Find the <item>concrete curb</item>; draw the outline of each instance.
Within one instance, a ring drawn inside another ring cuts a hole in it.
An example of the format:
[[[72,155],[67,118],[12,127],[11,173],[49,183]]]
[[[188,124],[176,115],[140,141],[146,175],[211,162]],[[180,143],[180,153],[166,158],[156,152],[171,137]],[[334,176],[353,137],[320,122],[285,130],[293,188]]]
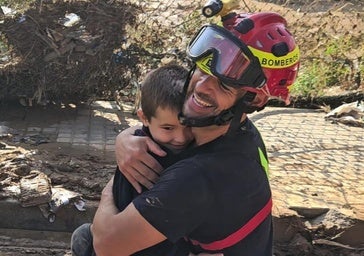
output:
[[[14,200],[2,200],[0,203],[0,228],[9,229],[21,229],[45,231],[67,232],[71,232],[83,223],[92,222],[95,213],[97,208],[98,202],[86,201],[86,211],[79,211],[72,205],[66,205],[60,208],[57,212],[55,221],[52,223],[47,220],[43,215],[39,207],[38,206],[26,207],[22,207],[18,201]]]

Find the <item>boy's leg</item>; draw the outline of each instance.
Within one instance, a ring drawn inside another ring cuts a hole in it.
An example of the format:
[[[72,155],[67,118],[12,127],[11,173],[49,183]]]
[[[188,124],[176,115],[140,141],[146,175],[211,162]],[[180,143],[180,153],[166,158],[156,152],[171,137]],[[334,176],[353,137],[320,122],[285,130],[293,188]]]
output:
[[[72,233],[71,242],[71,247],[72,255],[75,256],[96,256],[96,255],[93,248],[93,239],[90,227],[91,227],[91,223],[87,223],[80,226]]]

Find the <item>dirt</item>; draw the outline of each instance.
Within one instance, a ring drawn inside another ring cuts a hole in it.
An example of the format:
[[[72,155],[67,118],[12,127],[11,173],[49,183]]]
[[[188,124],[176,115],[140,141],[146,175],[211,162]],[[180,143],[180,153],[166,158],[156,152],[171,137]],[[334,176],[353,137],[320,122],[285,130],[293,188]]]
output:
[[[77,148],[65,143],[54,143],[54,138],[35,137],[31,138],[17,132],[25,128],[30,121],[49,127],[61,120],[73,119],[76,113],[73,108],[50,108],[34,107],[28,110],[22,106],[10,104],[0,109],[1,120],[11,123],[12,129],[0,124],[0,200],[14,199],[29,207],[28,214],[35,215],[34,219],[41,225],[48,222],[37,208],[33,209],[32,204],[36,207],[47,205],[50,198],[45,196],[48,189],[55,190],[60,187],[72,192],[87,202],[88,206],[91,201],[95,202],[100,198],[101,190],[113,174],[116,166],[113,153],[105,155],[102,151],[95,151],[89,152],[83,147]],[[25,230],[21,219],[15,222],[20,224],[21,229],[9,229],[2,226],[7,224],[1,221],[0,232],[0,255],[18,256],[29,255],[47,256],[52,255],[71,255],[69,250],[70,232],[53,232],[48,229],[60,229],[53,226],[45,226],[44,231],[34,230]],[[30,184],[35,180],[38,186],[43,181],[42,186],[32,191],[31,196],[27,192],[20,189],[21,184],[24,184],[24,179]],[[45,174],[50,183],[48,187],[43,177],[38,174]],[[78,214],[73,206],[70,215],[65,218],[73,218],[71,214]],[[117,126],[117,131],[123,127]],[[69,201],[72,202],[72,196]]]
[[[101,151],[86,152],[84,148],[76,148],[57,143],[46,143],[42,137],[35,137],[30,140],[19,141],[16,131],[2,131],[0,142],[0,200],[11,197],[22,201],[22,193],[18,190],[9,190],[9,188],[18,187],[21,179],[37,172],[45,174],[50,180],[50,185],[53,189],[60,186],[80,194],[87,200],[98,200],[103,187],[112,175],[115,169],[115,161],[112,153],[106,156]],[[360,256],[362,252],[341,244],[333,244],[324,239],[329,236],[329,232],[334,232],[334,230],[308,230],[299,216],[286,218],[276,219],[278,235],[282,237],[274,245],[275,256],[302,255],[318,256],[323,255],[337,255]],[[69,247],[70,233],[29,230],[1,230],[0,242],[0,255],[40,255],[70,255]],[[72,118],[75,114],[73,109],[62,110],[58,109],[33,109],[26,114],[25,121],[30,120],[36,123],[42,123],[46,126],[56,123],[61,118]],[[24,108],[14,107],[9,106],[8,109],[0,111],[1,117],[11,123],[13,127],[24,127],[24,121],[18,118],[24,115]],[[294,234],[289,240],[282,238],[288,233]],[[124,129],[126,125],[117,127],[117,129]],[[312,243],[313,238],[317,243]],[[353,241],[354,237],[348,240]]]
[[[17,51],[15,56],[22,56],[33,57],[19,66],[1,64],[0,75],[0,82],[4,82],[6,77],[7,86],[0,89],[1,95],[11,93],[15,100],[26,107],[4,108],[4,104],[0,106],[0,121],[11,121],[16,126],[20,127],[24,124],[23,119],[16,124],[13,120],[21,116],[43,123],[47,121],[50,125],[56,121],[51,119],[60,116],[67,118],[75,114],[73,109],[64,109],[47,107],[47,111],[42,111],[42,107],[31,116],[27,112],[27,108],[35,109],[37,104],[41,105],[52,98],[52,94],[71,99],[74,95],[66,93],[71,85],[79,88],[75,91],[86,95],[91,93],[95,95],[109,97],[113,90],[125,89],[132,76],[142,74],[144,70],[137,70],[130,67],[124,68],[111,52],[121,47],[117,43],[122,41],[125,34],[125,24],[135,22],[135,16],[141,12],[138,8],[121,13],[116,12],[115,8],[100,1],[61,1],[53,8],[49,1],[40,1],[46,3],[40,13],[39,8],[28,11],[27,18],[21,27],[19,23],[8,23],[6,27]],[[41,137],[25,138],[11,131],[0,131],[0,200],[12,197],[20,200],[22,194],[17,189],[22,178],[39,173],[46,174],[52,187],[60,186],[80,194],[87,200],[98,200],[102,189],[115,170],[115,163],[113,155],[107,157],[96,152],[86,152],[83,148],[77,149],[64,144],[48,143]],[[7,230],[0,238],[0,255],[69,255],[69,234],[47,233],[32,231],[11,231]],[[311,244],[312,237],[325,238],[322,234],[308,232],[299,221],[282,220],[288,222],[297,234],[291,241],[275,244],[275,255],[343,255],[358,256],[363,254],[350,248],[325,244]],[[285,13],[298,29],[296,34],[303,50],[313,48],[311,44],[306,44],[306,40],[310,35],[312,41],[321,40],[316,30],[307,34],[307,30],[322,16],[303,14],[295,11],[301,1],[293,1],[296,5],[281,6],[253,1],[252,6],[257,10],[268,7],[273,10]],[[75,12],[80,14],[89,32],[89,41],[79,35],[74,35],[69,41],[72,29],[48,26],[54,37],[51,41],[43,28],[63,17],[66,12]],[[351,23],[345,12],[335,12],[324,17],[329,25],[333,15],[349,30]],[[313,5],[317,11],[326,12],[325,1],[313,1],[307,8],[307,13]],[[17,92],[19,84],[33,82],[27,94]],[[133,101],[133,86],[124,93],[123,101],[129,100]],[[333,96],[347,93],[348,86],[339,86]],[[351,95],[363,90],[361,84],[350,91]],[[108,88],[108,95],[99,94],[103,88]],[[33,31],[31,39],[25,37],[29,30]],[[58,31],[62,39],[53,39]],[[132,59],[131,66],[142,60]],[[159,61],[166,56],[152,56]],[[347,11],[353,5],[349,5],[340,11]],[[108,86],[111,79],[117,86]],[[362,18],[358,17],[357,24],[362,24]],[[28,45],[32,45],[33,52],[29,50]],[[300,105],[307,107],[311,102]],[[361,1],[358,1],[356,7],[360,7]],[[183,10],[191,10],[182,7],[178,6]],[[136,74],[130,74],[131,69]],[[54,83],[54,88],[48,85]],[[82,80],[85,76],[90,79]],[[334,102],[339,102],[335,97]],[[115,129],[125,128],[121,126]]]
[[[18,185],[22,177],[38,172],[46,174],[51,180],[52,186],[56,186],[61,185],[65,188],[83,195],[84,198],[90,200],[98,200],[102,189],[104,185],[115,170],[115,162],[113,154],[105,155],[96,152],[88,152],[82,147],[78,148],[72,147],[65,143],[47,143],[50,141],[55,141],[55,138],[51,138],[39,136],[27,136],[14,130],[15,129],[20,130],[25,129],[29,122],[42,124],[45,127],[49,127],[53,124],[55,124],[61,119],[65,120],[74,118],[76,114],[76,110],[71,108],[60,108],[57,106],[45,108],[41,107],[35,107],[30,110],[18,105],[11,104],[3,107],[0,111],[0,115],[3,121],[11,122],[12,126],[12,130],[7,131],[7,126],[0,126],[0,198],[6,198],[9,192],[4,188]],[[121,129],[126,128],[121,126],[115,126],[115,134]]]

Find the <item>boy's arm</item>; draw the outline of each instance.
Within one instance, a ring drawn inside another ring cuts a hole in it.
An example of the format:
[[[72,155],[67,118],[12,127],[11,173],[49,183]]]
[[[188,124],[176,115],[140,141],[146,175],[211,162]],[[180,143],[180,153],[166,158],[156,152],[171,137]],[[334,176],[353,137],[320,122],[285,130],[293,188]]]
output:
[[[114,204],[112,193],[112,183],[113,179],[111,179],[102,192],[100,203],[95,215],[92,227],[94,249],[99,256],[108,255],[106,256],[121,255],[130,255],[135,252],[151,246],[160,242],[167,238],[152,226],[141,216],[132,203],[123,211],[119,213]]]
[[[162,167],[154,157],[148,153],[148,151],[160,156],[164,156],[167,154],[152,140],[146,136],[135,136],[133,135],[136,129],[141,128],[137,126],[135,127],[131,127],[121,132],[116,138],[115,147],[115,151],[117,163],[121,171],[136,190],[140,193],[142,192],[141,184],[150,189],[158,178],[158,174],[164,169]]]

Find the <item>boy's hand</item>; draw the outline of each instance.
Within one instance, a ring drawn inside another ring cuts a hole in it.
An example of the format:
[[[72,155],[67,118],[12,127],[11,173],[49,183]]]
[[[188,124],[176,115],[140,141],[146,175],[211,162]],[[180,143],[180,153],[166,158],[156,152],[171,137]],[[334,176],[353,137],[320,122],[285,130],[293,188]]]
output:
[[[128,180],[140,194],[142,191],[141,184],[150,189],[158,178],[160,173],[163,169],[161,165],[148,152],[152,152],[160,156],[165,156],[166,154],[159,146],[148,137],[134,136],[134,130],[140,127],[132,127],[123,131],[116,137],[115,148],[116,159],[119,168]]]

